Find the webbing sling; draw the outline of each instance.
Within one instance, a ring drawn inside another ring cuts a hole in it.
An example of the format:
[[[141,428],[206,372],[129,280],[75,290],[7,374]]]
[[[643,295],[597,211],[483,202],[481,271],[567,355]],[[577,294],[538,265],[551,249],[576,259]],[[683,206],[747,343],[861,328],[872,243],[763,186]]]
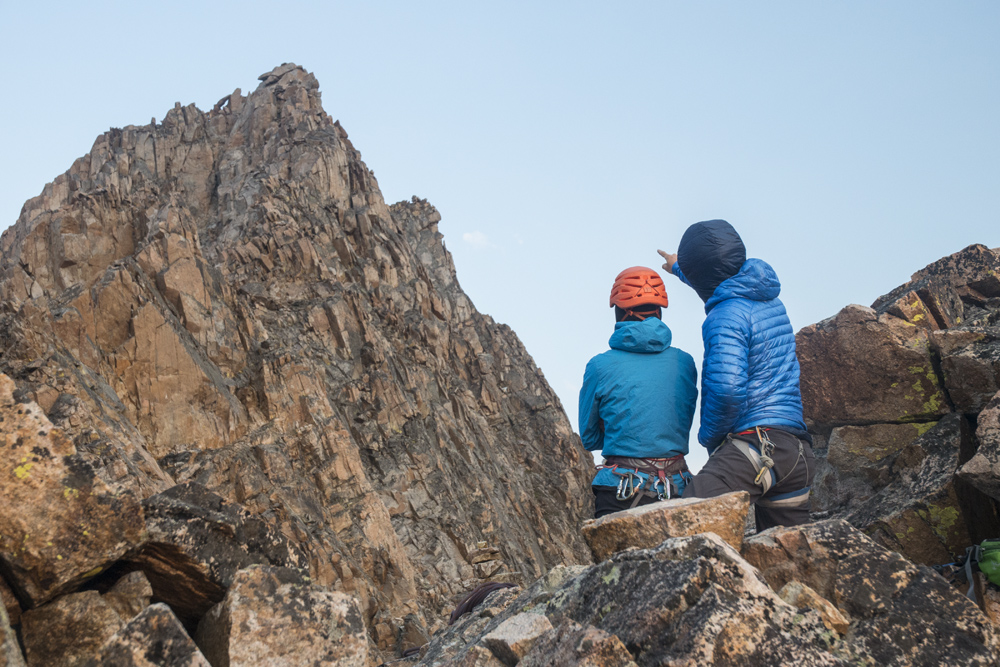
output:
[[[767,461],[764,461],[761,455],[749,442],[732,437],[730,437],[730,442],[747,457],[757,474],[755,480],[758,486],[762,487],[762,491],[765,495],[774,484],[773,461],[768,457]]]
[[[750,442],[739,439],[732,434],[728,435],[728,440],[747,457],[756,472],[755,483],[762,488],[762,496],[766,495],[771,488],[776,485],[776,476],[773,468],[774,462],[771,456],[775,447],[766,434],[767,428],[755,427],[752,432],[756,434],[763,451],[759,452]],[[796,491],[777,495],[770,498],[760,498],[756,504],[766,507],[796,507],[809,502],[810,486]],[[798,457],[792,471],[804,457],[804,447],[801,439],[798,439]],[[742,435],[751,433],[751,431],[745,431],[735,435]],[[782,482],[793,472],[789,471]]]

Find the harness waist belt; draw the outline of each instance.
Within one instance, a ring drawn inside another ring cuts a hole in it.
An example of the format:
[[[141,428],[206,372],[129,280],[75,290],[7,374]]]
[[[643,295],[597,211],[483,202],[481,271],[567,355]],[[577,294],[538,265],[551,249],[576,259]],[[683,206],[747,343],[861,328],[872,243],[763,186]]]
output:
[[[659,476],[660,471],[668,475],[689,471],[683,454],[675,457],[665,458],[638,458],[615,456],[605,456],[605,467],[620,467],[633,469],[648,475]]]

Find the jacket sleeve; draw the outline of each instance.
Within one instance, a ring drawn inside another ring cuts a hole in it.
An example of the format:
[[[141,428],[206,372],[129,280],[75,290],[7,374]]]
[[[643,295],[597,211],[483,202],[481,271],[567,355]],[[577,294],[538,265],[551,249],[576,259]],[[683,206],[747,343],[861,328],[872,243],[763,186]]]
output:
[[[711,452],[721,443],[734,426],[746,403],[748,376],[748,363],[750,339],[749,312],[741,307],[738,300],[721,303],[710,314],[703,325],[703,336],[705,351],[703,365],[701,423],[698,438],[699,442]]]
[[[593,360],[587,365],[584,376],[583,385],[580,392],[578,417],[581,439],[584,446],[588,451],[599,451],[603,449],[604,437],[604,424],[599,414],[600,400],[598,381],[598,373]]]
[[[672,265],[671,272],[674,275],[686,285],[691,286],[691,284],[688,280],[684,275],[679,266],[679,263],[676,262]]]

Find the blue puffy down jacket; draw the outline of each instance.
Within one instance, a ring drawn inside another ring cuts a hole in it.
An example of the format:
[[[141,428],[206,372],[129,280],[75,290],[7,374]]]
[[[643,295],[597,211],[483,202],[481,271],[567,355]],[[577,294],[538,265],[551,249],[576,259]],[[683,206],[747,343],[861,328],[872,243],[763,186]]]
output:
[[[691,355],[671,346],[672,334],[668,326],[655,317],[641,322],[618,322],[608,343],[612,349],[591,359],[586,368],[579,402],[579,423],[582,442],[588,451],[602,450],[603,455],[642,458],[665,458],[688,453],[688,441],[697,399],[697,371]],[[601,470],[593,483],[599,486],[616,486],[618,481],[609,470]]]
[[[728,433],[742,431],[755,426],[770,426],[784,429],[805,436],[794,333],[782,302],[778,299],[780,284],[776,274],[770,265],[760,259],[747,259],[737,274],[717,286],[705,306],[707,316],[702,328],[704,351],[702,385],[701,424],[697,440],[711,452],[725,439]],[[690,284],[675,262],[673,272],[685,283]]]

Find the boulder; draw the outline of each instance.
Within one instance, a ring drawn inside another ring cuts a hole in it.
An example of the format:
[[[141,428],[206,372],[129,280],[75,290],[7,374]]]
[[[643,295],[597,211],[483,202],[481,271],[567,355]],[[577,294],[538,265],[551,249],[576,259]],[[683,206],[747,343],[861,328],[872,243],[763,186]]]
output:
[[[913,424],[878,424],[863,426],[845,426],[834,428],[827,439],[824,460],[822,447],[816,447],[814,451],[827,465],[820,465],[813,487],[812,506],[814,511],[823,511],[855,507],[894,481],[893,463],[899,454],[918,437],[933,427],[936,422]]]
[[[912,324],[930,329],[947,329],[963,323],[967,318],[968,308],[1000,295],[1000,253],[979,244],[974,244],[929,265],[911,276],[910,281],[877,300],[872,306],[880,313],[889,313]]]
[[[845,521],[831,520],[790,528],[773,528],[748,539],[743,550],[746,560],[757,568],[773,589],[778,590],[791,582],[799,582],[813,589],[818,595],[834,604],[852,623],[841,647],[849,654],[868,657],[881,665],[994,665],[1000,644],[996,630],[971,601],[928,567],[914,564],[897,553],[885,549]]]
[[[25,667],[25,662],[18,641],[16,633],[11,627],[7,613],[3,606],[0,606],[0,667]]]
[[[927,330],[910,324],[888,314],[879,315],[874,309],[850,304],[833,318],[803,328],[796,335],[797,353],[801,368],[801,388],[805,417],[815,424],[835,425],[928,421],[936,420],[950,409],[932,358]]]
[[[519,667],[637,667],[630,654],[619,638],[593,626],[582,626],[574,622],[569,621],[543,635],[519,663]]]
[[[974,584],[975,595],[981,609],[988,619],[1000,630],[1000,588],[990,582],[985,574],[981,572],[977,572],[973,575],[975,579]]]
[[[54,601],[40,607],[26,611],[22,618],[22,634],[28,667],[75,667],[85,664],[94,657],[103,644],[122,628],[125,623],[119,615],[101,596],[97,591],[90,590],[61,597]]]
[[[308,561],[284,537],[270,528],[264,521],[193,482],[175,486],[144,501],[148,539],[139,550],[128,557],[130,564],[144,572],[157,599],[167,603],[182,620],[195,622],[223,598],[237,571],[256,563],[295,568],[307,567]]]
[[[443,663],[441,664],[447,667],[506,667],[504,663],[497,659],[489,649],[481,646],[472,646],[457,659]]]
[[[839,609],[808,586],[796,581],[785,584],[778,592],[780,598],[789,604],[797,608],[810,608],[818,611],[825,626],[829,629],[837,632],[842,635],[847,632],[850,622]]]
[[[180,622],[167,605],[159,603],[150,606],[106,642],[91,661],[87,662],[85,667],[119,666],[124,667],[212,667],[185,631]]]
[[[997,393],[978,416],[976,435],[978,447],[974,455],[958,471],[959,477],[983,493],[995,500],[1000,500],[1000,393]]]
[[[16,596],[4,578],[0,575],[0,606],[4,607],[6,611],[9,623],[12,625],[19,625],[22,611],[20,604]]]
[[[852,504],[847,519],[886,548],[900,552],[916,562],[932,565],[948,562],[979,537],[975,531],[990,533],[991,529],[1000,530],[995,511],[982,514],[982,497],[967,498],[956,483],[955,474],[959,467],[964,440],[972,437],[971,428],[962,415],[951,413],[900,451],[883,461],[889,482],[868,499]]]
[[[199,624],[195,640],[214,667],[247,667],[270,664],[319,664],[346,667],[365,667],[367,659],[367,636],[360,607],[354,598],[310,583],[299,572],[285,568],[255,565],[236,573],[224,600],[208,612]]]
[[[0,447],[4,448],[0,462],[0,530],[0,554],[7,578],[28,605],[37,606],[64,592],[72,590],[116,560],[141,541],[143,526],[142,510],[132,493],[112,491],[77,454],[75,446],[59,429],[55,429],[40,407],[32,402],[19,403],[14,400],[15,384],[7,375],[0,375]]]
[[[628,510],[617,512],[584,522],[582,532],[596,561],[601,561],[620,551],[630,548],[652,548],[671,537],[680,537],[709,532],[714,532],[737,550],[741,547],[749,506],[749,494],[743,490],[712,498],[678,498],[645,505]]]
[[[153,595],[153,591],[150,583],[142,571],[134,571],[123,576],[102,596],[105,602],[113,608],[125,622],[129,620],[140,613],[148,606]]]
[[[1000,327],[973,327],[966,331],[975,334],[975,340],[955,350],[939,352],[944,383],[956,411],[971,414],[979,413],[1000,389]],[[932,336],[932,341],[937,343],[945,336],[935,332]]]
[[[667,664],[675,666],[781,664],[842,665],[848,664],[832,652],[837,641],[812,609],[801,612],[782,601],[732,547],[712,533],[669,539],[654,549],[633,549],[619,553],[594,566],[555,571],[526,590],[499,615],[480,627],[472,617],[459,622],[449,635],[434,638],[419,665],[460,664],[467,652],[513,617],[523,613],[544,614],[555,629],[542,636],[524,658],[525,664],[564,664],[568,644],[586,653],[587,648],[571,640],[580,627],[598,629],[605,648],[617,645],[608,637],[615,636],[626,651],[607,664]],[[456,647],[456,637],[464,638],[464,648]]]
[[[545,615],[525,612],[514,615],[506,620],[482,638],[482,643],[500,660],[509,667],[514,667],[544,634],[551,630],[553,626]]]

